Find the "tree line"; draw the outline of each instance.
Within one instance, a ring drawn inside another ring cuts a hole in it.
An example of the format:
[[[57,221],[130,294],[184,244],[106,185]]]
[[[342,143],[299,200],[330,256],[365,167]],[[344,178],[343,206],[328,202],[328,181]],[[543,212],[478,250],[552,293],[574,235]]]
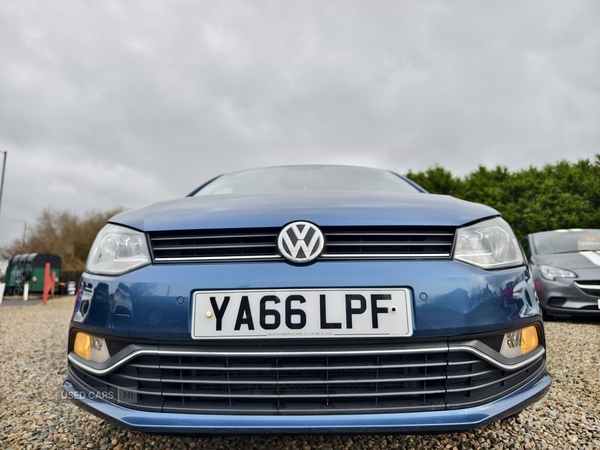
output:
[[[29,231],[24,241],[23,238],[16,239],[9,244],[0,248],[0,259],[10,259],[13,255],[27,253],[49,253],[59,255],[62,260],[61,271],[82,272],[91,246],[97,234],[110,217],[122,211],[122,206],[106,211],[89,211],[81,217],[69,211],[60,211],[49,208],[45,208],[37,218],[34,226]]]
[[[496,209],[512,227],[519,239],[530,233],[556,229],[575,228],[600,228],[600,153],[591,161],[586,159],[573,163],[563,161],[540,168],[533,167],[510,173],[507,168],[499,166],[491,170],[482,166],[462,178],[456,177],[450,172],[438,166],[429,169],[423,172],[408,172],[407,177],[422,186],[431,193],[451,195],[458,198],[488,205]]]
[[[422,172],[408,172],[407,177],[427,189],[430,193],[451,195],[461,199],[486,204],[498,210],[512,227],[519,239],[530,233],[561,228],[600,228],[600,154],[593,160],[581,160],[575,163],[564,161],[538,168],[533,167],[515,172],[509,172],[507,168],[498,166],[492,170],[482,166],[462,178],[454,176],[450,171],[438,166],[433,167]],[[0,249],[0,258],[7,259],[19,253],[53,253],[62,257],[62,270],[79,272],[83,271],[89,250],[97,234],[110,217],[122,211],[121,206],[107,211],[91,211],[80,217],[70,211],[59,211],[48,208],[43,210],[25,240],[17,239]]]

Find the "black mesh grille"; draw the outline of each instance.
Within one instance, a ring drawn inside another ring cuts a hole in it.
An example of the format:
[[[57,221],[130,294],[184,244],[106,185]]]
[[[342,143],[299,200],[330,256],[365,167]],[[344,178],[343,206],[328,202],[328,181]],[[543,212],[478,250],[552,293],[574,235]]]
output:
[[[233,258],[241,259],[248,258],[264,259],[277,255],[276,242],[278,230],[270,229],[252,229],[248,230],[215,230],[175,231],[150,233],[150,239],[155,262],[163,262],[187,260],[207,260],[223,258],[229,260]]]
[[[421,352],[417,354],[383,354],[319,356],[271,356],[249,357],[156,355],[138,357],[108,375],[94,376],[70,364],[70,375],[85,387],[96,392],[104,393],[103,397],[135,409],[175,412],[235,414],[301,414],[393,412],[453,409],[480,404],[494,399],[524,384],[545,368],[543,358],[524,368],[513,371],[501,370],[468,352]]]
[[[326,243],[322,258],[337,259],[447,259],[451,255],[455,229],[450,227],[322,227]],[[260,260],[281,259],[277,246],[277,238],[280,228],[262,228],[255,229],[209,230],[154,232],[149,234],[155,263],[188,262],[246,260]]]
[[[397,257],[420,258],[424,257],[443,258],[450,258],[454,237],[454,230],[442,227],[363,227],[357,228],[341,227],[324,229],[327,244],[324,257],[335,257],[354,256],[358,258],[363,257]]]

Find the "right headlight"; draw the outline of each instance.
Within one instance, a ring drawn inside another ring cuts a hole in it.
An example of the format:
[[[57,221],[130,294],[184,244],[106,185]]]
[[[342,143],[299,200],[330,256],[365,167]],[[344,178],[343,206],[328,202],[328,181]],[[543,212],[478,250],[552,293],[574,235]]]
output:
[[[150,257],[146,238],[144,234],[138,231],[112,224],[108,224],[100,231],[93,244],[86,263],[86,272],[95,274],[106,275],[119,275],[135,269],[150,263]]]
[[[520,266],[525,263],[524,257],[519,245],[509,225],[502,218],[495,218],[466,227],[457,229],[457,233],[453,259],[486,269],[496,269]]]

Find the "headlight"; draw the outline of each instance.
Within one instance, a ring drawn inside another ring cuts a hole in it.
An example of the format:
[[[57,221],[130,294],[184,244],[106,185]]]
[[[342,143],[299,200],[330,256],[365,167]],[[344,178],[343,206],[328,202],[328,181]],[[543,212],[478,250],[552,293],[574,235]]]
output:
[[[495,269],[519,266],[526,263],[518,243],[509,225],[501,218],[494,219],[478,223],[474,225],[458,229],[454,253],[454,259],[486,269]]]
[[[550,266],[546,265],[540,265],[539,268],[540,274],[543,278],[554,281],[557,278],[576,278],[577,276],[576,274],[568,270]]]
[[[144,234],[137,231],[116,225],[108,224],[100,231],[93,244],[88,257],[85,270],[89,273],[105,275],[115,275],[122,274],[150,263],[150,257],[145,236]]]

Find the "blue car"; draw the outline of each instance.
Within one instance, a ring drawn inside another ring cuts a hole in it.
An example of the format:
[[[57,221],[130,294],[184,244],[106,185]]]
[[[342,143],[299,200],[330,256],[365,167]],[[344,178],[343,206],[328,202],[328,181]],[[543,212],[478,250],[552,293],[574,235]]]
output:
[[[68,340],[68,377],[63,386],[69,398],[92,413],[132,430],[164,434],[433,433],[472,429],[515,414],[544,397],[552,381],[546,367],[544,327],[531,273],[510,227],[493,208],[431,193],[391,171],[349,166],[292,166],[250,170],[218,176],[184,198],[118,214],[100,231],[92,247],[77,294]],[[501,302],[508,285],[512,302]]]

